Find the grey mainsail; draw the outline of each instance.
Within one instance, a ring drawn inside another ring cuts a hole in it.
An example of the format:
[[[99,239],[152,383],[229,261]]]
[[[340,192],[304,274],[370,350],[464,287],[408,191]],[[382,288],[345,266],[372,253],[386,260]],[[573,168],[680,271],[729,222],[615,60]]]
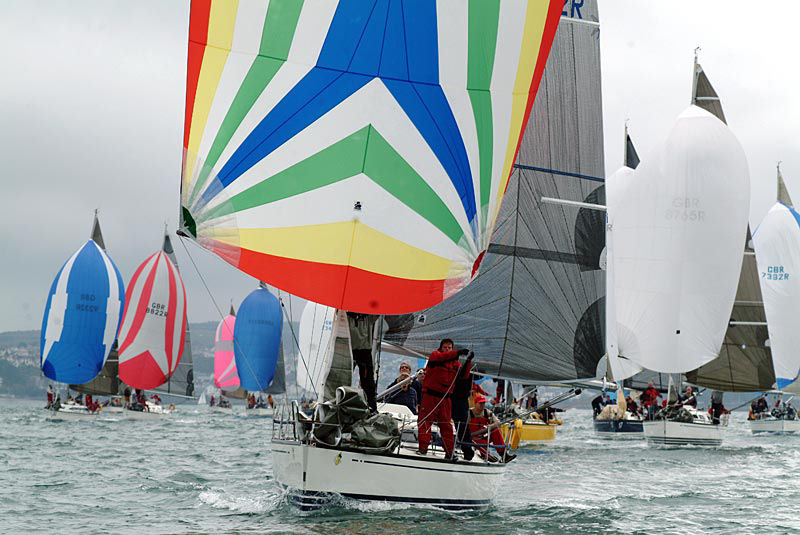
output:
[[[605,205],[601,97],[599,31],[597,3],[587,1],[580,10],[570,10],[562,16],[495,228],[478,276],[467,288],[437,306],[417,313],[386,318],[389,326],[385,341],[426,355],[437,347],[441,338],[453,338],[457,344],[475,350],[478,369],[490,375],[522,381],[552,381],[594,377],[598,362],[605,353],[604,330],[605,277],[599,265],[605,243],[605,213],[558,202],[563,200]]]
[[[186,325],[184,350],[179,363],[170,377],[167,382],[155,389],[156,392],[174,395],[192,397],[194,396],[193,369],[189,327],[189,322],[187,321]],[[178,270],[178,265],[169,234],[165,233],[163,245],[163,250]]]
[[[104,365],[100,372],[95,378],[88,382],[83,384],[70,384],[69,388],[75,391],[86,394],[108,396],[119,395],[124,388],[124,384],[119,380],[118,372],[119,368],[119,356],[117,350],[117,342],[115,341]]]
[[[275,374],[272,381],[267,389],[265,389],[265,392],[271,394],[282,394],[286,392],[286,380],[283,344],[279,348],[278,360],[276,364]]]
[[[778,188],[777,197],[777,201],[793,209],[792,201],[782,175],[780,168],[780,161],[777,165],[777,186]]]
[[[775,381],[771,352],[767,344],[768,334],[762,296],[750,229],[748,225],[740,276],[730,322],[720,352],[719,357],[701,367],[686,374],[687,381],[697,385],[721,391],[738,392],[765,390],[771,388]],[[722,121],[726,122],[720,99],[697,60],[695,55],[692,103],[710,112]]]

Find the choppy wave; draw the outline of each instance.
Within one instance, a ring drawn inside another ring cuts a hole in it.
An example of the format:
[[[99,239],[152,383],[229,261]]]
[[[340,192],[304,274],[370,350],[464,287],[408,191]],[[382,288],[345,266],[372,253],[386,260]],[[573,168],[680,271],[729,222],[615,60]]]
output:
[[[502,484],[493,507],[484,512],[452,513],[431,508],[341,499],[325,511],[309,515],[297,514],[272,476],[269,444],[271,420],[209,414],[190,409],[164,421],[134,422],[105,419],[89,422],[50,422],[45,419],[39,403],[17,402],[0,408],[0,520],[0,532],[19,533],[53,532],[76,533],[252,533],[452,535],[599,533],[607,534],[784,533],[800,532],[800,484],[795,476],[800,470],[800,436],[751,436],[742,415],[736,415],[721,448],[650,448],[642,441],[617,441],[594,437],[588,411],[570,411],[556,441],[549,446],[523,449]]]

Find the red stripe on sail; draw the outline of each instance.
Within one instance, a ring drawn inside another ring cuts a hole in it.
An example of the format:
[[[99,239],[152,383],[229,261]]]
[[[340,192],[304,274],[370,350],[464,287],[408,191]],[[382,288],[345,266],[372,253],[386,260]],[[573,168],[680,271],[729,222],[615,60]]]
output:
[[[184,149],[188,148],[191,121],[201,66],[207,41],[211,4],[211,0],[193,0],[190,4],[189,39],[187,58],[187,70],[184,136]]]
[[[167,359],[167,372],[171,377],[172,371],[176,368],[173,365],[173,347],[175,323],[175,307],[177,302],[176,295],[176,290],[175,275],[173,272],[173,265],[169,259],[165,254],[164,258],[165,262],[165,268],[167,272],[169,289],[167,309],[167,314],[164,333],[165,337],[165,351]]]
[[[142,307],[142,303],[147,303],[152,289],[154,274],[154,268],[149,272],[140,299],[136,304],[132,303],[133,291],[140,275],[150,260],[158,253],[154,253],[143,262],[137,269],[130,283],[126,292],[126,301],[123,319],[121,324],[124,325],[126,316],[131,313],[135,314],[133,321],[125,339],[123,340],[118,349],[118,353],[123,353],[133,342],[143,321],[146,306]],[[145,292],[147,292],[147,299],[144,299]]]
[[[515,151],[513,162],[515,162],[518,154],[527,124],[536,96],[541,79],[546,65],[562,12],[563,4],[560,0],[550,0],[550,4],[540,45],[537,61],[529,90],[529,96],[523,118],[521,131]],[[509,172],[509,177],[513,170],[513,165]],[[510,182],[509,180],[506,185],[506,190]]]
[[[120,377],[125,377],[124,381],[131,386],[138,389],[154,389],[166,382],[168,378],[163,372],[149,351],[145,351],[127,360],[120,363]]]
[[[356,312],[390,314],[403,313],[409,310],[419,310],[435,305],[443,300],[445,280],[413,280],[387,276],[352,267],[290,259],[242,249],[236,267],[243,271],[297,296],[330,306]],[[341,294],[346,280],[347,286]]]

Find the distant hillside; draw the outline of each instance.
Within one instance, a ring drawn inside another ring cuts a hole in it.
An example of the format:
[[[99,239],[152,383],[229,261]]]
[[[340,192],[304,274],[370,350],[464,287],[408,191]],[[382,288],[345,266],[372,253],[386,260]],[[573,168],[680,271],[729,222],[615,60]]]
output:
[[[4,332],[0,333],[0,396],[27,398],[43,398],[48,384],[53,383],[41,373],[39,365],[40,357],[40,332],[37,330]],[[213,351],[216,322],[190,323],[190,332],[196,387],[197,394],[213,384]],[[296,352],[290,351],[286,358],[287,370],[287,382],[294,388]],[[284,333],[285,347],[290,347],[290,342],[293,338],[291,331],[292,326],[296,336],[298,325],[285,324]]]

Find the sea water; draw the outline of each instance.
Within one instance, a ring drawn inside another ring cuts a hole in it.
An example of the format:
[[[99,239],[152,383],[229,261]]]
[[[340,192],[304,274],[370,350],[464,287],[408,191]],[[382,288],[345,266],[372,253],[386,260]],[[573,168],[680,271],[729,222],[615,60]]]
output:
[[[589,410],[568,410],[555,442],[547,446],[523,449],[507,471],[491,510],[477,513],[454,513],[428,508],[344,501],[323,512],[301,515],[288,504],[284,494],[272,477],[270,443],[272,420],[207,412],[206,408],[182,404],[177,414],[158,422],[99,419],[85,422],[53,422],[46,420],[41,402],[1,399],[0,404],[0,533],[165,534],[241,533],[298,534],[560,534],[565,533],[640,534],[745,534],[800,533],[800,436],[751,436],[743,413],[734,414],[720,449],[648,447],[644,440],[610,440],[594,437]]]

